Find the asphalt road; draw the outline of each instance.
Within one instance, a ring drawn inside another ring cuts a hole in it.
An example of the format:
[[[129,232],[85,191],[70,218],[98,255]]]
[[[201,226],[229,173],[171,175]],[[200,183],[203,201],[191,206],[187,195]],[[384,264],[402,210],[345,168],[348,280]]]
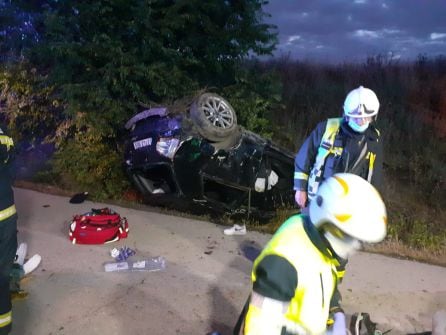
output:
[[[222,232],[224,227],[212,223],[162,214],[147,209],[137,210],[86,201],[77,205],[70,204],[67,198],[16,188],[15,193],[19,216],[18,227],[18,239],[29,244],[29,256],[38,253],[44,258],[39,268],[22,282],[22,288],[29,292],[28,298],[13,302],[14,329],[11,335],[123,335],[161,335],[178,334],[203,335],[213,331],[229,335],[250,290],[250,272],[253,259],[271,235],[251,232],[244,236],[226,237]],[[373,321],[379,322],[379,330],[393,329],[390,334],[420,333],[431,329],[431,317],[435,311],[446,308],[446,268],[360,252],[349,261],[346,277],[341,287],[346,314],[357,312],[369,312]],[[108,206],[129,219],[130,233],[128,238],[108,245],[72,245],[68,238],[68,225],[73,215]],[[104,272],[104,263],[113,260],[109,254],[111,248],[125,245],[136,250],[135,260],[163,255],[167,263],[166,269],[158,272],[132,272],[126,273]]]

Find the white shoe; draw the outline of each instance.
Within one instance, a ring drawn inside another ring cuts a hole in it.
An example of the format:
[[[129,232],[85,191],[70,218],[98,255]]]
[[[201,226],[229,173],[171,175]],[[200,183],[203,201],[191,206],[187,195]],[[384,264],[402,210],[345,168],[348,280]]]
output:
[[[41,256],[37,254],[36,254],[30,258],[25,264],[23,264],[24,275],[26,275],[30,273],[36,269],[39,265],[41,261]]]
[[[246,233],[246,226],[244,225],[241,226],[241,225],[234,224],[233,227],[225,229],[224,232],[225,235],[245,235]]]
[[[23,265],[27,252],[27,244],[25,243],[21,243],[18,247],[16,251],[16,257],[15,255],[14,263],[16,263],[20,265]]]

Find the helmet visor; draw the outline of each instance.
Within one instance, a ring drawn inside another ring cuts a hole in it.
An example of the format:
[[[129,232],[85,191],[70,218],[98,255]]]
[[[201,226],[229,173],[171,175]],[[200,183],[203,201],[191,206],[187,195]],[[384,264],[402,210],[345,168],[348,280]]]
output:
[[[346,233],[340,229],[335,225],[331,223],[327,222],[320,227],[322,231],[330,234],[331,236],[339,241],[343,241],[342,242],[343,245],[347,245],[356,246],[355,249],[359,249],[363,242],[354,237]]]
[[[334,224],[330,222],[326,222],[319,228],[323,231],[329,232],[332,235],[337,238],[341,240],[356,240],[360,241],[358,239],[345,232],[339,228]]]
[[[351,238],[350,236],[337,227],[331,223],[327,222],[321,226],[321,230],[326,231],[330,233],[335,237],[341,239],[346,239]]]
[[[376,110],[372,109],[368,109],[366,105],[364,104],[360,104],[357,108],[350,111],[346,114],[348,116],[354,118],[370,117],[376,114]]]

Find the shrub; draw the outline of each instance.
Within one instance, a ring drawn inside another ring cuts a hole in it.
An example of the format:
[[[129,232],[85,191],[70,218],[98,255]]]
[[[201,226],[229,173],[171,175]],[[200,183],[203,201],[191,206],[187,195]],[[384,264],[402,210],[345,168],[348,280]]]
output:
[[[89,126],[81,126],[79,122],[70,127],[74,134],[66,139],[60,139],[59,149],[52,161],[54,170],[59,176],[59,180],[62,185],[70,189],[78,191],[87,191],[95,197],[99,199],[116,198],[120,198],[123,192],[129,187],[129,183],[123,171],[122,165],[123,163],[121,151],[109,142],[105,141],[103,136],[93,127]]]

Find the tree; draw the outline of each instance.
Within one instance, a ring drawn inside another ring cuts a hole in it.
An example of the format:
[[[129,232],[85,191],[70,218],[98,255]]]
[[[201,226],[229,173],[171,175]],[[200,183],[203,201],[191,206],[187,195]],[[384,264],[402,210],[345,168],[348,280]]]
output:
[[[93,152],[110,152],[116,157],[120,155],[116,150],[119,130],[128,118],[142,105],[156,104],[192,94],[205,87],[215,87],[220,90],[227,86],[235,87],[239,79],[239,66],[248,56],[268,54],[274,49],[276,41],[275,27],[264,23],[263,0],[89,0],[43,0],[30,1],[13,1],[19,9],[33,14],[33,25],[36,29],[38,44],[27,49],[30,62],[41,73],[48,75],[47,85],[55,88],[54,92],[66,107],[66,116],[72,121],[64,124],[64,136],[54,165],[60,167],[60,172],[72,174],[78,182],[92,169],[93,161],[74,161],[76,156],[88,157]],[[75,146],[69,143],[81,139],[83,144]]]
[[[266,2],[259,0],[212,0],[208,1],[194,0],[160,0],[156,1],[138,0],[129,1],[123,0],[67,0],[63,1],[47,1],[44,19],[45,28],[39,48],[33,51],[33,61],[49,69],[53,83],[61,87],[63,95],[67,100],[72,116],[79,111],[87,113],[91,122],[100,127],[101,131],[110,136],[113,129],[133,113],[138,102],[146,104],[181,97],[205,86],[221,87],[234,82],[238,64],[251,53],[260,55],[269,53],[274,49],[276,35],[272,26],[262,23],[263,18],[262,5]]]
[[[0,64],[16,60],[22,58],[24,51],[34,45],[38,42],[38,35],[34,25],[35,14],[33,11],[36,7],[38,1],[35,1],[31,4],[21,1],[4,0],[0,2]]]

